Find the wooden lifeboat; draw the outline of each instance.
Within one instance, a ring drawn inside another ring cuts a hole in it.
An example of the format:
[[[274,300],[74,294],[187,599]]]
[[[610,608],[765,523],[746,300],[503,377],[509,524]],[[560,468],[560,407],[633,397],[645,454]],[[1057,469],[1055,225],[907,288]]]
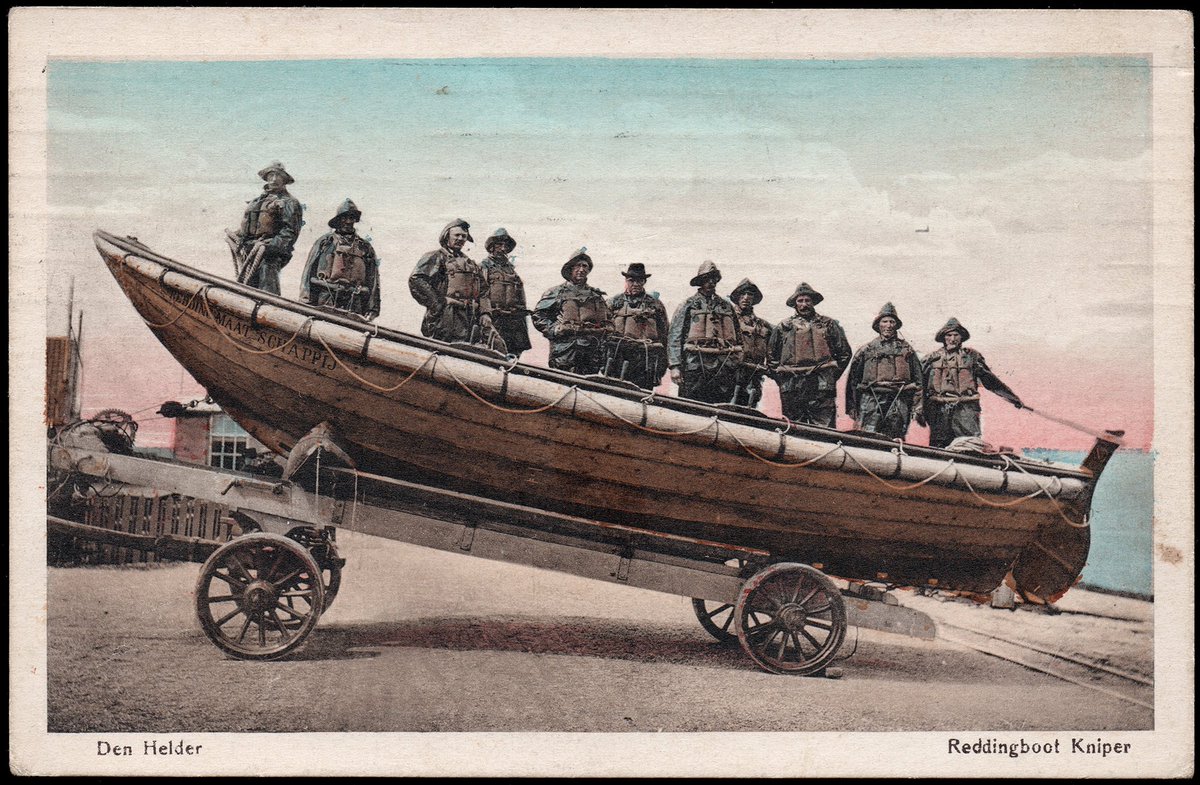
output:
[[[154,252],[136,240],[96,231],[96,248],[135,308],[160,341],[236,422],[282,455],[323,422],[360,469],[423,484],[604,521],[769,551],[772,560],[801,561],[847,579],[983,593],[996,588],[1009,572],[1019,591],[1032,600],[1053,601],[1077,581],[1089,547],[1087,523],[1093,489],[1117,441],[1100,440],[1080,468],[997,456],[954,453],[772,419],[765,415],[636,390],[624,384],[521,364],[489,352],[382,328],[348,314],[309,306],[200,271]]]

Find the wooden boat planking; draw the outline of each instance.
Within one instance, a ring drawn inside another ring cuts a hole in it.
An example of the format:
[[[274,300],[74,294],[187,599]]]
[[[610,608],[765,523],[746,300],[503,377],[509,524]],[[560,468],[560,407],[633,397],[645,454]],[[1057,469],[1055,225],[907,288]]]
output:
[[[1103,464],[1089,470],[975,458],[906,445],[901,453],[888,443],[816,428],[795,428],[781,435],[782,423],[676,399],[656,397],[560,373],[510,363],[317,310],[194,270],[135,243],[97,231],[96,245],[121,286],[160,340],[244,428],[281,453],[321,421],[331,422],[360,468],[381,474],[597,519],[769,550],[776,557],[815,563],[843,577],[949,587],[978,592],[993,589],[1015,561],[1052,530],[1064,559],[1045,559],[1024,580],[1048,597],[1071,586],[1087,557],[1087,528],[1067,526],[1062,516],[1083,517]]]

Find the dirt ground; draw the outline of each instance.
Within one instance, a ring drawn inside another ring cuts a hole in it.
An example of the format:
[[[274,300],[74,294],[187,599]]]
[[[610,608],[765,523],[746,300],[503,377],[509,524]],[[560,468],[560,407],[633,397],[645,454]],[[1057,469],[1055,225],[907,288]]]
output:
[[[736,645],[718,644],[698,625],[687,599],[342,533],[339,538],[348,563],[340,595],[300,653],[285,662],[253,663],[228,659],[205,639],[192,613],[191,594],[200,566],[184,564],[144,568],[56,568],[49,571],[48,695],[50,732],[419,731],[756,731],[1089,730],[1153,728],[1153,711],[942,640],[922,641],[869,631],[848,634],[840,679],[784,677],[758,671]],[[999,610],[904,594],[903,600],[938,620],[1023,640],[1150,676],[1152,667],[1152,604],[1075,590],[1061,601],[1059,614]]]

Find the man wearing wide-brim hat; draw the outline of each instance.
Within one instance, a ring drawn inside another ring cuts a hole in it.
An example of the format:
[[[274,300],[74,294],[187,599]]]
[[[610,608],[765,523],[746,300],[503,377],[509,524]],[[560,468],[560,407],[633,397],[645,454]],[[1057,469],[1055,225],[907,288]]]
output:
[[[912,346],[898,335],[902,322],[894,305],[888,301],[871,324],[878,336],[857,351],[850,365],[845,395],[847,414],[854,418],[860,430],[902,440],[906,437],[912,415],[919,414],[923,405],[920,359]]]
[[[533,325],[550,340],[549,365],[553,368],[583,375],[597,374],[601,372],[605,358],[606,337],[614,330],[604,292],[588,284],[588,277],[595,264],[585,248],[579,248],[563,265],[560,272],[565,282],[546,291],[535,306],[532,317]]]
[[[786,301],[787,306],[794,308],[796,313],[779,324],[772,332],[768,348],[768,361],[772,376],[779,385],[783,416],[791,420],[835,429],[837,413],[836,392],[837,381],[850,363],[852,352],[844,331],[836,320],[817,313],[814,307],[823,301],[823,295],[803,281]]]
[[[483,243],[488,255],[481,264],[488,286],[490,314],[494,326],[504,341],[508,354],[517,357],[530,348],[528,310],[523,282],[510,257],[517,244],[515,239],[502,227],[495,230]]]
[[[763,296],[759,288],[745,277],[732,291],[729,298],[734,306],[742,336],[743,352],[738,374],[734,403],[754,408],[759,401],[762,393],[762,380],[768,369],[768,347],[773,325],[755,314],[753,307],[762,301]]]
[[[698,291],[679,306],[671,321],[667,344],[667,356],[672,380],[679,385],[679,394],[683,397],[710,403],[732,403],[737,384],[737,374],[742,355],[742,336],[732,303],[715,292],[722,275],[713,261],[705,260],[689,283]]]
[[[492,324],[487,281],[480,265],[462,252],[466,242],[473,242],[468,222],[460,218],[449,222],[440,233],[439,248],[423,255],[409,278],[410,294],[427,310],[420,327],[423,335],[446,342],[465,342],[488,346],[501,352],[507,352],[503,340]]]
[[[302,206],[285,187],[295,181],[281,162],[274,161],[257,173],[265,182],[263,193],[248,202],[238,232],[226,232],[236,247],[235,256],[239,281],[277,295],[281,293],[279,274],[291,259],[295,244],[302,226]]]
[[[930,446],[945,447],[956,438],[963,436],[982,436],[979,386],[981,385],[1018,408],[1025,406],[1020,398],[993,373],[980,353],[963,345],[970,337],[969,331],[952,316],[934,337],[944,345],[927,356],[922,363],[925,396],[924,417],[917,421],[923,425],[927,421],[930,428]]]
[[[328,224],[332,230],[318,238],[311,250],[302,276],[300,298],[301,302],[348,311],[372,320],[378,316],[380,309],[379,261],[371,243],[356,233],[355,225],[361,218],[361,212],[352,200],[347,198],[341,202]]]
[[[653,389],[661,382],[666,369],[665,343],[669,327],[666,309],[658,297],[646,292],[646,283],[651,274],[647,272],[644,263],[634,261],[621,274],[625,280],[624,291],[610,299],[609,306],[613,319],[614,331],[609,338],[609,347],[604,369],[605,375],[631,382],[644,389]]]

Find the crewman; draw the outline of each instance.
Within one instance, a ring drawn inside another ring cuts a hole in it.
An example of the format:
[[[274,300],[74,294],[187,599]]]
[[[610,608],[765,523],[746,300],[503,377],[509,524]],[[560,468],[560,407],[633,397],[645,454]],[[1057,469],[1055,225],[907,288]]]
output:
[[[666,370],[666,357],[665,342],[669,327],[666,308],[657,297],[647,293],[645,287],[650,275],[642,262],[633,262],[621,274],[625,279],[624,292],[614,296],[608,303],[615,330],[609,337],[607,357],[604,370],[604,375],[630,381],[644,389],[653,389],[659,384]]]
[[[605,356],[606,338],[614,329],[604,292],[587,284],[588,276],[593,268],[593,261],[584,248],[579,248],[562,267],[560,272],[566,282],[546,291],[535,307],[532,317],[534,326],[550,340],[549,367],[583,375],[596,374],[601,371]]]
[[[303,224],[301,203],[288,192],[286,186],[294,182],[294,178],[286,171],[282,163],[274,161],[257,173],[265,182],[263,192],[247,204],[238,232],[226,231],[233,246],[239,281],[276,295],[280,294],[280,271],[291,260],[295,243]]]
[[[857,351],[851,363],[845,393],[847,414],[855,418],[859,430],[880,434],[892,439],[905,439],[913,415],[920,414],[923,405],[922,386],[922,369],[918,355],[911,345],[898,334],[902,322],[893,303],[887,302],[873,321],[872,328],[879,335]]]
[[[852,351],[842,328],[836,320],[816,313],[815,306],[823,302],[823,296],[803,281],[785,303],[795,308],[796,314],[781,323],[772,331],[768,351],[771,374],[779,385],[783,415],[790,420],[831,428],[836,428],[836,383],[851,361]]]
[[[710,403],[732,403],[742,354],[742,340],[739,326],[732,303],[716,293],[716,287],[722,276],[714,262],[705,260],[689,283],[699,290],[679,306],[671,321],[667,344],[667,355],[672,381],[678,384],[680,396]]]
[[[918,418],[918,424],[925,425],[927,420],[930,430],[930,445],[934,447],[946,447],[956,438],[964,436],[982,437],[979,386],[983,386],[1019,409],[1024,407],[1021,398],[993,373],[980,353],[962,344],[970,338],[970,332],[952,316],[935,335],[935,340],[943,344],[943,348],[935,350],[922,362],[925,400],[923,416]]]
[[[746,277],[734,289],[730,295],[741,330],[743,351],[738,371],[734,403],[753,408],[758,404],[762,394],[762,380],[768,369],[767,365],[769,340],[774,326],[754,313],[754,306],[762,301],[763,295],[757,286]]]
[[[379,261],[370,242],[356,233],[355,225],[361,218],[361,213],[353,201],[347,198],[336,209],[335,215],[327,222],[333,231],[323,234],[313,245],[303,272],[299,298],[302,302],[341,309],[364,316],[368,320],[376,319],[380,310]]]
[[[486,279],[491,320],[504,342],[508,354],[518,358],[525,351],[531,348],[528,330],[528,311],[523,282],[509,256],[516,246],[516,240],[503,228],[498,228],[485,241],[484,246],[488,254],[481,264]]]
[[[485,345],[502,352],[507,352],[503,340],[493,326],[487,281],[481,267],[461,251],[466,242],[474,242],[469,232],[470,226],[464,219],[455,219],[443,229],[439,239],[440,247],[422,256],[409,279],[410,292],[416,301],[427,309],[420,328],[423,335],[446,342],[457,341]]]

